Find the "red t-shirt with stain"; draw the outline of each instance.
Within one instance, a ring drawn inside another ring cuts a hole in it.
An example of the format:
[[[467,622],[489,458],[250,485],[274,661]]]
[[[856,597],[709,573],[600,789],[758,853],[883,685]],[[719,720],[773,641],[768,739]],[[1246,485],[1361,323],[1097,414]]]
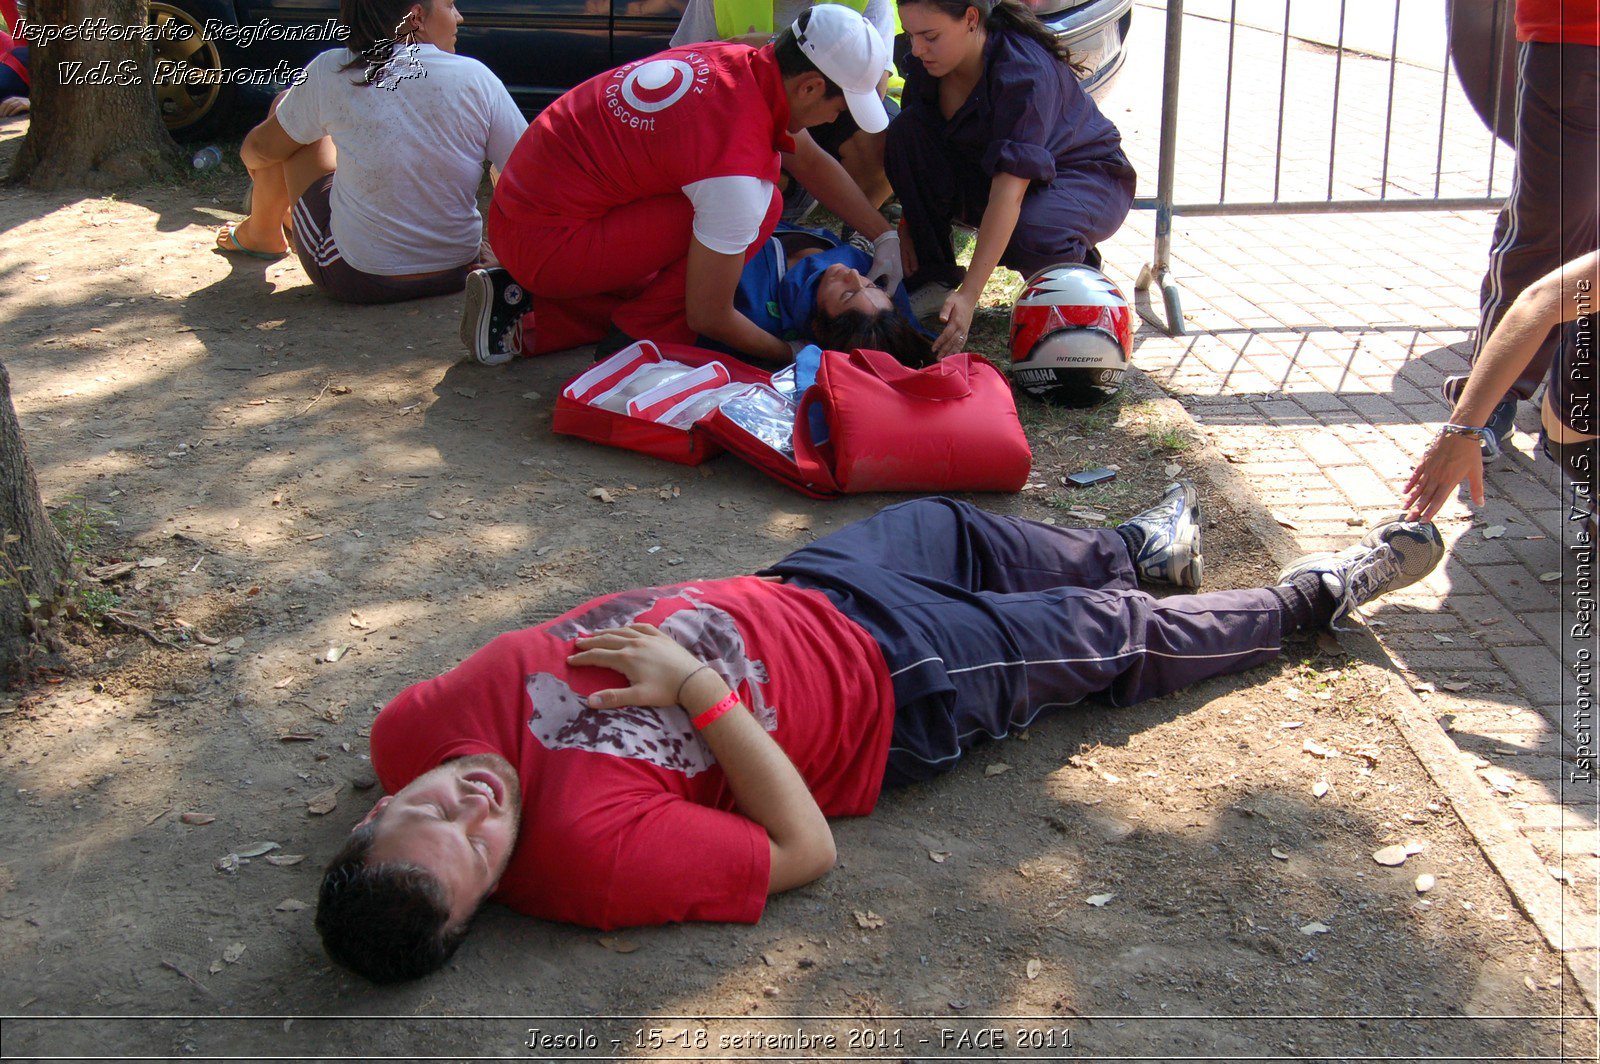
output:
[[[794,763],[826,816],[865,815],[879,797],[893,718],[893,692],[881,651],[870,636],[816,591],[745,577],[631,591],[595,599],[546,624],[500,636],[445,675],[408,687],[381,712],[371,731],[372,760],[380,781],[390,794],[445,760],[476,753],[498,753],[517,767],[524,792],[520,838],[494,899],[530,915],[603,929],[689,920],[755,922],[764,908],[770,871],[769,840],[763,828],[736,812],[724,774],[680,707],[591,711],[583,700],[594,691],[627,685],[611,669],[568,667],[576,637],[640,620],[657,626],[721,674]]]

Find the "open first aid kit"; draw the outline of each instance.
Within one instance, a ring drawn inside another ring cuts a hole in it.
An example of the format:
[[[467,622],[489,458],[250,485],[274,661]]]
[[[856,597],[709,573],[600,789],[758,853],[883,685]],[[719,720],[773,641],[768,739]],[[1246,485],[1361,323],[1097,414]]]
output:
[[[1009,388],[999,371],[977,354],[953,355],[922,371],[904,367],[885,352],[803,350],[794,364],[772,374],[726,356],[687,346],[640,341],[568,381],[556,405],[554,431],[694,466],[726,450],[793,488],[816,497],[876,491],[1020,491],[1031,469],[1031,454]]]

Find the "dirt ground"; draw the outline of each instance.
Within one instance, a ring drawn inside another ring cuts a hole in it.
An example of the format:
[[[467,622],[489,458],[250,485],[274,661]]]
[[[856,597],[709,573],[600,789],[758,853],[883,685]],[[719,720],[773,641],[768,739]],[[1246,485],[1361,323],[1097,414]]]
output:
[[[759,926],[678,926],[604,935],[490,909],[445,972],[410,986],[378,990],[328,963],[311,926],[320,865],[378,794],[364,751],[372,716],[401,687],[444,670],[499,632],[542,620],[600,591],[747,571],[886,502],[883,497],[811,502],[725,456],[696,471],[552,435],[553,396],[589,360],[581,351],[493,370],[457,362],[455,297],[384,309],[340,307],[314,294],[297,265],[225,258],[210,250],[213,225],[233,215],[244,179],[235,171],[110,199],[0,196],[0,305],[15,401],[46,498],[107,578],[83,584],[85,603],[116,611],[28,684],[0,694],[0,994],[5,1058],[456,1059],[1484,1059],[1593,1054],[1594,1032],[1558,962],[1513,903],[1393,725],[1398,681],[1364,635],[1305,643],[1272,665],[1125,711],[1086,706],[986,748],[939,782],[888,794],[870,818],[835,823],[841,865],[819,883],[773,900]],[[1023,407],[1036,452],[1033,485],[1020,495],[975,500],[1001,511],[1069,523],[1114,522],[1136,510],[1178,471],[1207,485],[1212,471],[1178,410],[1139,382],[1119,406],[1082,415]],[[1228,588],[1272,579],[1251,520],[1207,492],[1207,584]],[[1068,494],[1062,474],[1109,463],[1122,471],[1109,488]],[[999,352],[1004,312],[982,318],[979,349]],[[1397,844],[1416,850],[1400,868],[1376,864],[1373,851]],[[0,123],[0,165],[8,165],[23,124]]]

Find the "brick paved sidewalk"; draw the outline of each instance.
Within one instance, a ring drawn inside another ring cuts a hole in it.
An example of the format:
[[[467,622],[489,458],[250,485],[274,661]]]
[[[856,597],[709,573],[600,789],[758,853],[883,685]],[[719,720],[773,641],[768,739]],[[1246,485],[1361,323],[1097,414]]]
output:
[[[1144,324],[1134,362],[1185,406],[1303,551],[1346,546],[1398,504],[1399,490],[1449,409],[1438,390],[1444,375],[1467,369],[1494,213],[1459,213],[1176,218],[1172,271],[1182,290],[1188,336],[1171,338]],[[1576,556],[1561,545],[1576,527],[1564,523],[1560,481],[1550,462],[1535,459],[1537,412],[1524,406],[1513,453],[1488,471],[1486,507],[1474,512],[1462,494],[1437,520],[1451,548],[1446,563],[1422,584],[1386,599],[1368,615],[1371,629],[1440,723],[1488,796],[1564,886],[1562,908],[1592,927],[1600,862],[1595,783],[1573,783],[1577,744],[1570,665],[1579,646],[1570,637]],[[1381,183],[1388,63],[1347,53],[1341,65],[1338,128],[1338,163],[1330,180],[1332,51],[1291,43],[1284,147],[1276,147],[1281,36],[1239,28],[1226,186],[1228,200],[1269,198],[1275,180],[1284,199],[1372,195]],[[1443,72],[1398,66],[1388,168],[1391,195],[1432,195],[1436,155],[1441,160],[1440,195],[1482,195],[1492,170],[1498,195],[1508,188],[1509,150],[1499,146],[1491,163],[1489,137]],[[1221,182],[1224,25],[1187,17],[1178,200],[1215,202]],[[1140,195],[1154,194],[1164,12],[1142,4],[1136,9],[1133,55],[1104,110],[1120,125],[1141,178]],[[1153,247],[1154,213],[1140,210],[1105,251],[1108,271],[1128,290]]]

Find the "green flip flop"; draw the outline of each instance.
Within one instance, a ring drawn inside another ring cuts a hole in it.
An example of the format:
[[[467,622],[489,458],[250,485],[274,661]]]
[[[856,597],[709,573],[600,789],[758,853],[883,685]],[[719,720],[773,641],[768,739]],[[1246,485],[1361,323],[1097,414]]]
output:
[[[279,252],[262,251],[245,247],[238,240],[233,226],[229,223],[222,231],[226,233],[227,243],[216,242],[216,248],[226,254],[240,254],[257,259],[273,261],[283,258],[288,254],[287,250]]]

